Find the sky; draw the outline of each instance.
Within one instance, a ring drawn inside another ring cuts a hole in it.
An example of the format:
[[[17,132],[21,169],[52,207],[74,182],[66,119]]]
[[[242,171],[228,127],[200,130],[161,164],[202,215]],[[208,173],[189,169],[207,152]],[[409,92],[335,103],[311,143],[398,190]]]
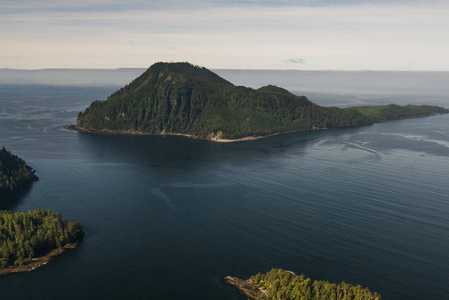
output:
[[[285,69],[308,70],[396,70],[419,71],[449,71],[449,1],[445,0],[359,0],[277,0],[227,0],[154,1],[141,0],[0,0],[0,68],[32,69],[53,68],[145,68],[159,61],[186,61],[212,69]]]

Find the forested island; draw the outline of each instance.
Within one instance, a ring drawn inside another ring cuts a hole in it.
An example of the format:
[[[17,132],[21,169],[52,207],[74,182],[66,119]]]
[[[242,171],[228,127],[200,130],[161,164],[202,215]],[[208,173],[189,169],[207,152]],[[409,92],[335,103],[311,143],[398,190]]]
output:
[[[343,109],[316,105],[303,96],[297,96],[284,89],[271,85],[255,89],[234,85],[207,69],[186,63],[156,63],[132,82],[114,93],[105,101],[95,100],[85,111],[78,114],[76,125],[68,125],[67,128],[89,133],[154,134],[162,135],[166,134],[183,135],[204,139],[219,140],[234,140],[261,137],[291,131],[326,129],[335,127],[356,126],[397,119],[429,116],[437,114],[449,113],[447,109],[437,106],[393,105],[370,107],[356,107]]]
[[[329,300],[381,300],[381,295],[372,292],[367,288],[362,287],[359,285],[355,286],[343,282],[339,284],[331,283],[327,281],[313,281],[303,275],[298,276],[292,272],[279,269],[273,269],[266,273],[259,273],[247,280],[243,280],[229,276],[225,278],[227,282],[234,285],[244,294],[252,299],[263,300],[274,300],[278,299],[293,300],[320,300],[324,299]]]
[[[45,264],[53,257],[61,254],[67,250],[75,247],[77,243],[84,234],[82,230],[82,223],[74,220],[63,221],[60,213],[49,210],[40,209],[23,213],[15,213],[7,211],[0,211],[0,275],[4,275],[12,273],[30,271]]]
[[[24,160],[8,151],[3,146],[0,152],[0,202],[4,202],[9,201],[15,198],[22,192],[30,187],[32,183],[38,180],[38,178],[35,174],[35,171],[31,167],[26,164]]]
[[[63,221],[60,213],[49,210],[40,209],[23,213],[15,213],[5,210],[0,210],[0,276],[12,273],[30,271],[45,264],[54,257],[61,254],[67,250],[75,247],[80,238],[84,235],[81,222],[73,220]],[[21,193],[30,187],[33,182],[38,180],[34,170],[22,159],[8,151],[3,147],[0,152],[0,202],[4,204],[19,197]]]

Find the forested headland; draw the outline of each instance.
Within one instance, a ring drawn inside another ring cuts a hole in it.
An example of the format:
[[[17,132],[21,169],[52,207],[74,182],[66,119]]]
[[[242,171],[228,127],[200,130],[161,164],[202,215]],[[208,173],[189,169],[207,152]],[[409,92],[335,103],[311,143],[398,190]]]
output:
[[[250,298],[260,300],[275,300],[279,299],[290,300],[320,300],[324,299],[329,300],[380,300],[382,296],[359,285],[356,286],[342,282],[338,284],[322,281],[312,280],[302,275],[297,275],[290,271],[286,271],[281,269],[273,269],[266,273],[259,273],[246,281],[230,276],[226,277],[227,282],[234,285],[243,293]]]
[[[25,213],[15,213],[8,211],[0,211],[0,275],[3,274],[2,269],[12,266],[23,266],[32,263],[35,258],[45,255],[55,249],[61,249],[68,244],[77,242],[84,234],[82,230],[82,223],[74,220],[64,221],[60,213],[49,210],[39,209]]]
[[[335,107],[325,107],[314,104],[304,96],[297,96],[284,89],[271,85],[255,89],[234,85],[207,69],[186,63],[156,63],[132,82],[114,93],[105,101],[96,100],[83,112],[79,113],[76,125],[68,127],[82,132],[95,133],[171,134],[184,134],[198,138],[215,140],[226,139],[239,139],[249,137],[257,137],[292,131],[326,129],[335,127],[356,126],[396,119],[429,116],[437,114],[449,113],[446,108],[435,106],[403,106],[391,105],[375,107],[359,107],[343,109]]]
[[[52,258],[76,246],[76,242],[83,236],[82,223],[74,220],[64,221],[60,213],[49,210],[41,209],[23,213],[15,213],[5,210],[0,210],[0,275],[32,270],[46,263]],[[16,198],[34,182],[38,180],[34,170],[22,159],[8,151],[3,147],[0,152],[0,202],[5,202]]]
[[[8,151],[3,146],[0,152],[0,201],[8,201],[16,197],[23,191],[30,187],[32,183],[38,180],[38,177],[35,175],[35,171],[31,167],[26,164],[24,160]]]

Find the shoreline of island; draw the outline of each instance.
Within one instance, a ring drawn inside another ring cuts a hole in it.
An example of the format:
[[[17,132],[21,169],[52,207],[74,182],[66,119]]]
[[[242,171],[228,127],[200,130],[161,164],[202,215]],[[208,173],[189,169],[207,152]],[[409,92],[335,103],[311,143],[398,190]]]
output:
[[[101,130],[85,129],[78,126],[74,124],[63,125],[64,129],[75,131],[82,133],[90,134],[111,135],[130,135],[153,136],[181,136],[193,139],[216,142],[221,143],[231,143],[238,142],[253,141],[275,136],[284,134],[300,132],[310,132],[326,130],[332,129],[330,128],[322,128],[300,129],[277,132],[259,136],[248,136],[236,139],[227,139],[219,138],[220,134],[206,138],[188,134],[182,133],[152,133],[135,131],[111,130]],[[382,120],[383,121],[365,123],[349,126],[337,126],[331,128],[350,128],[365,126],[385,122],[406,119],[418,118],[434,116],[438,114],[432,114],[430,115],[422,116],[406,117],[394,119]]]
[[[403,116],[395,118],[390,118],[352,125],[346,125],[334,126],[330,128],[325,127],[321,128],[299,129],[276,132],[264,135],[256,136],[250,136],[234,139],[228,139],[220,138],[221,132],[214,135],[212,134],[207,137],[202,137],[184,133],[169,133],[165,132],[157,133],[142,132],[129,130],[125,131],[121,130],[107,130],[103,129],[101,130],[85,129],[73,124],[64,125],[62,128],[83,133],[91,134],[116,135],[129,135],[162,136],[181,136],[194,139],[222,143],[231,143],[238,142],[253,141],[275,136],[284,134],[300,132],[310,132],[326,130],[334,128],[351,128],[372,125],[385,122],[419,118],[431,117],[439,115],[447,114],[448,112],[443,113],[432,113],[425,115],[419,115]]]
[[[253,141],[284,134],[299,132],[307,132],[327,130],[334,128],[351,128],[372,125],[385,122],[419,118],[431,117],[448,113],[433,113],[426,115],[406,116],[395,118],[391,118],[353,125],[346,125],[336,126],[329,128],[322,128],[299,129],[277,132],[259,136],[248,136],[236,139],[224,139],[220,138],[221,133],[213,135],[212,134],[206,138],[184,133],[169,133],[165,132],[157,133],[153,133],[134,131],[129,130],[125,131],[121,130],[107,130],[103,129],[101,130],[85,129],[73,124],[64,125],[63,128],[69,130],[90,134],[117,135],[125,135],[160,136],[181,136],[194,139],[222,143],[229,143],[249,141]]]
[[[251,141],[258,140],[283,134],[299,132],[314,131],[329,130],[329,128],[324,128],[302,129],[285,131],[273,133],[265,135],[257,136],[249,136],[241,138],[235,139],[223,139],[216,136],[213,136],[209,138],[205,138],[193,135],[181,133],[153,133],[133,131],[109,130],[96,130],[80,128],[74,124],[63,125],[64,129],[75,131],[82,133],[90,134],[109,135],[129,135],[152,136],[181,136],[193,139],[200,140],[216,142],[221,143],[231,143],[238,142]],[[375,124],[373,123],[368,123],[364,124],[360,124],[355,126],[344,126],[336,127],[334,128],[352,127],[356,127]]]
[[[250,279],[246,280],[238,279],[240,278],[230,276],[226,276],[225,281],[230,284],[237,288],[240,292],[241,293],[248,297],[252,299],[255,299],[260,296],[267,293],[266,289],[263,288],[252,283]]]
[[[9,266],[5,268],[0,269],[0,276],[10,275],[16,273],[29,272],[37,269],[45,265],[56,257],[57,257],[68,251],[75,249],[81,241],[80,239],[72,243],[69,243],[62,247],[54,249],[42,256],[34,258],[32,258],[32,262],[28,264],[20,266]]]

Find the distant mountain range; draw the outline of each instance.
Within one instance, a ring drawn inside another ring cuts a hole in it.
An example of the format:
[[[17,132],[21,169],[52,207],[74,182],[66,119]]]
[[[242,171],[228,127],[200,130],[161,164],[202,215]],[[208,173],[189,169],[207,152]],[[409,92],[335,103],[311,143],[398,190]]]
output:
[[[234,140],[259,137],[291,131],[326,129],[336,127],[355,126],[396,119],[428,116],[437,114],[448,113],[448,110],[438,106],[395,105],[345,108],[325,107],[314,104],[303,96],[297,96],[284,89],[270,85],[255,89],[234,85],[206,68],[200,67],[187,63],[156,63],[129,84],[123,87],[113,94],[105,101],[95,101],[83,112],[79,113],[76,126],[71,127],[81,132],[98,133],[157,134],[181,134],[203,139],[222,140],[226,139]]]
[[[48,69],[30,70],[8,69],[0,69],[0,84],[32,84],[55,85],[84,86],[121,86],[129,82],[144,71],[146,69],[122,68],[120,69]]]

